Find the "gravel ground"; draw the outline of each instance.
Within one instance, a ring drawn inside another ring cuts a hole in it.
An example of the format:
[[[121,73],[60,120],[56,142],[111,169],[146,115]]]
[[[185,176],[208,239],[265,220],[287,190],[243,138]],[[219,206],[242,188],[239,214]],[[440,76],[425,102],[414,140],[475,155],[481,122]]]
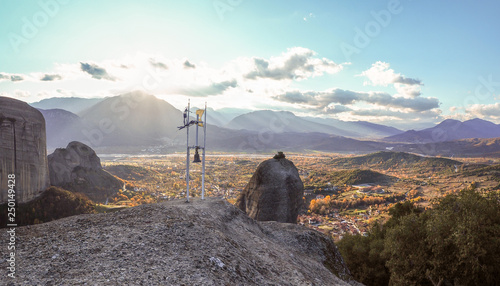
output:
[[[38,225],[16,228],[16,278],[7,277],[8,258],[7,245],[9,237],[6,229],[0,229],[0,263],[0,285],[300,285],[348,285],[349,272],[332,240],[320,233],[298,225],[273,222],[258,222],[251,219],[241,211],[224,200],[212,198],[203,201],[194,199],[189,204],[182,200],[155,204],[144,205],[107,214],[80,215]],[[350,281],[350,285],[359,285],[354,281]]]

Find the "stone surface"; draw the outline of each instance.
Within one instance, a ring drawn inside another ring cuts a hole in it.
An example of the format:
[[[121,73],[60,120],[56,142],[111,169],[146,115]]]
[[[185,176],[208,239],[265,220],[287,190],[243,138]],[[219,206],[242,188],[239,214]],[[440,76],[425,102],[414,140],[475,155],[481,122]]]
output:
[[[123,182],[102,169],[100,160],[93,149],[82,143],[74,141],[69,143],[66,148],[58,148],[51,154],[48,157],[50,180],[51,185],[58,186],[70,191],[83,193],[88,196],[91,200],[102,202],[116,194],[119,189],[123,187]]]
[[[319,232],[298,225],[273,222],[258,222],[249,218],[240,210],[224,200],[212,198],[202,201],[197,198],[186,204],[184,200],[169,201],[164,203],[144,205],[106,214],[80,215],[33,226],[16,228],[17,252],[16,257],[17,277],[13,282],[17,285],[339,285],[358,284],[350,280],[350,273],[332,240]],[[8,233],[2,230],[0,238],[3,242],[8,240]],[[6,269],[6,260],[0,262],[0,268]]]
[[[236,204],[239,208],[248,214],[252,218],[261,221],[274,221],[292,223],[296,223],[298,213],[303,203],[304,188],[297,169],[293,163],[282,155],[275,158],[264,161],[258,167],[247,185],[238,198]]]
[[[4,97],[0,97],[0,203],[5,203],[8,199],[8,174],[15,174],[16,179],[15,184],[16,198],[18,202],[25,202],[34,198],[49,186],[49,176],[48,172],[45,121],[41,113],[24,102],[12,98]]]

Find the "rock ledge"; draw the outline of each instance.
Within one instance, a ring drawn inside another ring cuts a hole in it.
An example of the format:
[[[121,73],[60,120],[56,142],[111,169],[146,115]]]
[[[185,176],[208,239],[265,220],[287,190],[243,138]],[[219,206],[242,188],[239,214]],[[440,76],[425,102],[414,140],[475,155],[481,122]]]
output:
[[[80,215],[33,226],[17,228],[17,272],[16,285],[132,285],[349,285],[331,272],[348,281],[350,274],[332,240],[320,233],[302,226],[275,222],[256,222],[225,200],[210,198],[204,201],[195,199],[190,203],[175,201],[140,206],[106,214]],[[0,267],[6,268],[6,260],[0,260]],[[1,232],[1,239],[7,241],[6,232]]]

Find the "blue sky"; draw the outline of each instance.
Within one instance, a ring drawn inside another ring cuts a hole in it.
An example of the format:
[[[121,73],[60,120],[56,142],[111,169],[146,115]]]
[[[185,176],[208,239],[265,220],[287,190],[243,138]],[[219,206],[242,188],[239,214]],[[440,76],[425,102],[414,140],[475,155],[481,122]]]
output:
[[[0,8],[0,94],[32,102],[55,96],[105,97],[141,88],[182,108],[190,97],[194,104],[206,102],[213,108],[233,107],[255,109],[289,110],[299,115],[329,117],[347,120],[364,120],[405,128],[429,125],[450,118],[463,120],[478,117],[500,123],[500,59],[498,49],[500,41],[500,3],[496,1],[329,1],[252,1],[248,0],[172,1],[61,1],[56,0],[22,1],[1,0]]]

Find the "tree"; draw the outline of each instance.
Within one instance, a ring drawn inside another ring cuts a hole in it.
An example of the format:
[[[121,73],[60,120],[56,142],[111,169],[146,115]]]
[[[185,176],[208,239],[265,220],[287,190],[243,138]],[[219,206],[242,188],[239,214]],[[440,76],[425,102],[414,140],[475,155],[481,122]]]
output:
[[[423,285],[431,283],[435,285],[451,284],[460,285],[500,285],[500,278],[498,274],[500,267],[500,204],[498,199],[485,198],[473,188],[460,191],[458,194],[450,194],[436,201],[432,209],[422,214],[414,212],[395,220],[387,233],[385,244],[385,250],[388,259],[387,265],[391,273],[390,285]],[[405,213],[404,208],[394,208],[397,214]]]
[[[387,265],[391,273],[390,281],[390,285],[428,285],[430,281],[426,277],[427,264],[429,257],[426,241],[425,221],[424,217],[416,213],[412,213],[399,218],[397,223],[392,228],[388,230],[385,242],[385,252],[388,258]]]
[[[385,265],[386,260],[383,255],[384,245],[384,232],[379,225],[375,225],[367,237],[363,236],[346,234],[337,244],[338,248],[342,255],[355,280],[367,285],[388,285],[390,274]]]
[[[434,254],[430,263],[429,275],[438,279],[444,279],[462,285],[496,285],[500,284],[498,273],[500,269],[500,205],[498,200],[484,198],[473,187],[462,191],[457,195],[452,194],[442,198],[432,211],[432,215],[427,225],[427,238],[429,249]]]

